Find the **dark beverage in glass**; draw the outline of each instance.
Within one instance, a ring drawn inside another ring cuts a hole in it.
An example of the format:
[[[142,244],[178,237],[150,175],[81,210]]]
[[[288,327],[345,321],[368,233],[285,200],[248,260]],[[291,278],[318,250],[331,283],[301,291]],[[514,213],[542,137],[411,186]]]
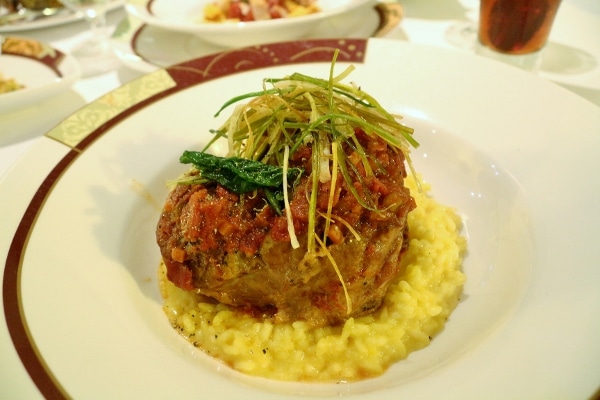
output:
[[[520,55],[533,53],[542,49],[546,43],[561,0],[481,0],[480,9],[480,15],[479,40],[481,44],[494,50],[505,54]]]

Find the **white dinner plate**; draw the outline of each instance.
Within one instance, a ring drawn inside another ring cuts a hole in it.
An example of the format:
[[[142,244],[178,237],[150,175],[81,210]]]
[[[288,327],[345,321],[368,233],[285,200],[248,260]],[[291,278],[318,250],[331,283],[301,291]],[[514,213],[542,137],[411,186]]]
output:
[[[147,24],[172,31],[192,33],[207,42],[224,47],[233,48],[258,44],[298,39],[307,37],[318,25],[322,21],[357,10],[363,10],[374,5],[377,0],[319,0],[318,4],[320,11],[315,13],[297,17],[245,22],[233,22],[219,23],[205,22],[203,11],[206,5],[216,0],[129,0],[126,8],[129,13]]]
[[[3,311],[6,323],[0,331],[0,398],[63,397],[94,399],[121,398],[198,398],[289,399],[310,396],[350,396],[357,399],[509,399],[588,398],[597,390],[600,353],[599,291],[600,221],[597,204],[600,182],[593,174],[598,168],[600,109],[553,83],[487,59],[431,47],[382,39],[329,39],[265,45],[207,56],[151,73],[112,92],[85,107],[45,134],[0,183],[0,257],[4,260]],[[241,376],[193,347],[172,329],[162,311],[156,274],[160,256],[153,234],[167,190],[165,183],[188,168],[177,163],[182,150],[202,148],[210,137],[208,130],[219,126],[225,116],[212,118],[222,103],[236,95],[261,89],[264,77],[281,77],[295,71],[327,78],[333,49],[341,49],[337,70],[352,62],[357,68],[348,78],[376,97],[390,112],[403,114],[421,145],[411,153],[416,168],[433,187],[432,193],[440,202],[455,207],[462,217],[469,250],[463,266],[467,279],[462,300],[439,336],[426,348],[393,365],[383,376],[355,383],[321,384],[280,383]]]
[[[125,64],[133,69],[143,72],[150,72],[157,69],[224,50],[223,47],[208,43],[192,33],[169,30],[146,24],[131,15],[120,23],[111,40],[111,44],[117,55]],[[365,38],[381,36],[396,27],[402,19],[402,6],[397,3],[378,3],[372,8],[355,10],[320,21],[316,27],[308,34],[307,38],[349,37],[354,38]]]
[[[12,79],[25,87],[15,91],[0,94],[0,115],[9,112],[39,103],[68,89],[81,75],[81,69],[77,61],[70,55],[53,48],[48,44],[31,39],[12,37],[5,37],[2,46],[2,51],[0,57],[0,71],[4,79]]]
[[[83,19],[83,15],[79,13],[66,12],[68,13],[59,13],[53,16],[38,19],[33,21],[18,23],[4,25],[0,25],[0,33],[5,33],[26,31],[40,29],[70,23]],[[107,11],[111,11],[123,6],[126,1],[124,0],[111,0],[107,5]]]

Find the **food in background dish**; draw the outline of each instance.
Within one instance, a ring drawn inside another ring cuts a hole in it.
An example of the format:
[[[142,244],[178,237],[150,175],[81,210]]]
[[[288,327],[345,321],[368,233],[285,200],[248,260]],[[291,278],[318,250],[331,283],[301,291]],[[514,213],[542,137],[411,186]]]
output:
[[[30,9],[39,9],[50,8],[63,7],[62,3],[57,0],[0,0],[0,5],[7,9],[10,12],[14,12],[18,11],[22,7]]]
[[[179,160],[194,167],[174,182],[157,227],[157,240],[162,254],[161,291],[165,299],[164,309],[173,326],[198,347],[244,373],[282,380],[330,381],[355,380],[380,374],[392,363],[429,344],[458,302],[465,277],[460,270],[466,243],[460,235],[460,220],[455,212],[427,196],[427,187],[406,171],[405,163],[410,167],[409,146],[417,146],[411,131],[361,89],[340,82],[351,72],[352,66],[334,78],[332,63],[331,79],[319,79],[297,73],[282,79],[266,79],[264,90],[234,98],[222,108],[249,98],[249,103],[236,106],[229,120],[215,133],[215,140],[226,138],[230,150],[226,158],[202,152],[185,151]]]
[[[23,87],[25,86],[19,83],[13,78],[4,78],[1,72],[0,75],[0,94],[5,93],[11,92],[25,88]]]
[[[319,8],[314,0],[220,0],[209,4],[204,9],[204,20],[210,22],[224,22],[241,21],[245,22],[301,16],[318,12]]]
[[[0,7],[6,8],[5,9],[9,12],[14,12],[17,10],[18,2],[19,1],[13,0],[0,0]]]

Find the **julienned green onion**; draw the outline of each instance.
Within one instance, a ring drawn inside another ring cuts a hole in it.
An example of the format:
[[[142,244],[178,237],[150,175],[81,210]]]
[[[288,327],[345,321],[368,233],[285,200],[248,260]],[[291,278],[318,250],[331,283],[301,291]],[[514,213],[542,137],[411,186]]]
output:
[[[340,75],[333,75],[339,51],[335,51],[327,80],[296,73],[284,78],[267,78],[263,80],[263,90],[240,95],[228,100],[218,111],[215,116],[236,103],[232,114],[220,128],[212,131],[215,136],[201,153],[193,155],[203,154],[217,139],[226,138],[228,145],[227,158],[216,158],[209,161],[229,165],[245,164],[242,160],[251,161],[240,174],[239,168],[226,168],[229,174],[232,170],[235,176],[222,179],[222,165],[216,175],[193,162],[200,171],[200,180],[205,181],[215,181],[221,183],[230,180],[246,188],[263,189],[267,196],[274,193],[277,200],[269,203],[280,213],[282,200],[293,246],[297,247],[287,194],[303,173],[294,168],[288,168],[288,158],[302,145],[311,145],[312,152],[311,194],[309,200],[309,216],[307,238],[307,252],[314,253],[317,246],[329,254],[325,245],[327,228],[322,239],[316,236],[317,218],[324,218],[326,224],[337,216],[331,216],[333,197],[330,197],[326,216],[317,211],[317,195],[319,183],[331,182],[332,191],[335,184],[333,169],[337,170],[346,182],[346,186],[365,209],[378,210],[375,203],[359,196],[353,185],[352,176],[360,181],[360,174],[352,173],[356,167],[345,159],[344,145],[353,149],[358,154],[367,173],[372,173],[368,156],[355,136],[355,131],[359,129],[370,135],[378,136],[394,149],[403,152],[412,171],[408,148],[419,146],[413,135],[413,129],[400,123],[401,116],[390,114],[370,95],[359,88],[342,82],[355,68],[349,65]],[[190,161],[191,152],[185,152],[181,159]],[[340,276],[337,266],[332,262],[333,267]],[[339,276],[345,291],[347,287]],[[236,104],[242,101],[249,101],[244,104]],[[269,183],[264,184],[267,175]],[[348,303],[349,313],[352,306]]]

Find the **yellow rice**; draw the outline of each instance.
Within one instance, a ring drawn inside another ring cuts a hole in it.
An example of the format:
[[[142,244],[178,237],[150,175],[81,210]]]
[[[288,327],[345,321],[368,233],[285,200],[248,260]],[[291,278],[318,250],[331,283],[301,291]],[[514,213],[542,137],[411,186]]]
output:
[[[446,321],[459,300],[465,280],[461,267],[467,241],[460,235],[461,223],[455,210],[440,204],[428,194],[429,187],[423,183],[422,192],[417,191],[414,180],[410,176],[406,182],[418,206],[409,215],[410,245],[402,260],[406,268],[399,280],[390,287],[382,306],[373,314],[347,320],[343,325],[317,328],[310,328],[302,321],[285,324],[275,324],[251,317],[221,304],[199,303],[193,293],[184,291],[176,287],[166,279],[164,264],[160,270],[161,291],[165,300],[164,310],[173,327],[197,347],[242,373],[279,380],[323,382],[354,381],[382,374],[391,364],[405,358],[412,352],[426,347],[434,336],[442,330]]]
[[[15,79],[11,78],[4,78],[1,72],[0,75],[0,94],[16,91],[24,88],[24,86],[16,81]]]

